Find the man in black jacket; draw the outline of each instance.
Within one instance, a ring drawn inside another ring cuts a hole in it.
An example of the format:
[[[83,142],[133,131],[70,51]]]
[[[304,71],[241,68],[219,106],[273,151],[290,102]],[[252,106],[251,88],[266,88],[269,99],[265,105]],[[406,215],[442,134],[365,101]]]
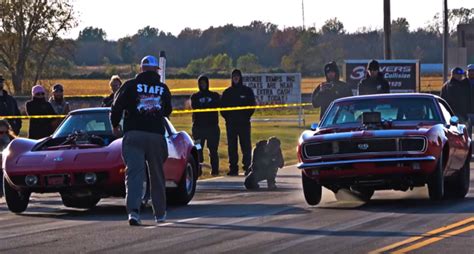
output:
[[[164,136],[165,132],[164,117],[168,117],[172,110],[170,91],[166,85],[160,82],[160,77],[157,72],[159,68],[158,60],[153,56],[145,56],[141,62],[141,73],[134,78],[128,81],[117,91],[112,106],[111,120],[115,136],[120,136],[120,122],[124,113],[123,131],[124,135],[122,142],[122,156],[127,167],[125,180],[126,188],[126,203],[129,224],[133,226],[141,224],[139,215],[146,169],[147,164],[149,174],[153,212],[157,223],[165,222],[166,216],[166,190],[163,164],[168,155],[167,147]]]
[[[21,114],[18,107],[16,100],[4,90],[4,81],[5,81],[2,75],[0,73],[0,115],[3,116],[16,116]],[[21,119],[7,119],[10,124],[15,134],[18,135],[22,126],[22,122]]]
[[[192,132],[193,138],[200,141],[201,147],[204,148],[204,143],[207,142],[207,148],[208,146],[211,165],[211,174],[216,177],[219,173],[219,165],[218,148],[220,137],[220,130],[217,110],[216,112],[207,112],[193,113],[192,117],[193,121]],[[217,93],[209,90],[209,79],[205,76],[200,76],[198,79],[199,92],[195,93],[191,96],[192,109],[201,109],[218,108],[220,105],[220,95]],[[200,149],[200,158],[203,158],[202,149]]]
[[[375,60],[371,60],[368,65],[367,70],[367,77],[360,81],[358,88],[358,95],[366,95],[375,94],[390,93],[390,89],[389,82],[384,78],[382,73],[380,72],[380,68],[379,63]]]
[[[238,140],[240,140],[240,145],[243,156],[242,161],[244,172],[248,175],[251,162],[251,151],[252,147],[251,142],[251,126],[250,119],[255,110],[253,109],[244,109],[246,110],[221,111],[221,115],[225,118],[226,124],[228,146],[229,168],[228,176],[238,176],[238,152],[237,148]],[[221,106],[224,107],[255,106],[256,104],[255,96],[251,88],[243,85],[242,76],[241,71],[236,69],[232,73],[232,85],[224,91],[221,100]]]
[[[325,65],[324,70],[326,78],[326,82],[319,85],[314,91],[312,95],[312,101],[313,107],[320,107],[320,118],[321,118],[330,104],[335,100],[340,98],[352,96],[353,95],[352,91],[348,85],[344,82],[340,80],[340,73],[337,65],[334,61]]]
[[[461,122],[467,122],[468,118],[468,114],[470,114],[472,109],[472,99],[470,85],[468,80],[464,79],[465,71],[461,68],[457,67],[451,70],[451,79],[444,84],[441,91],[441,96],[451,107],[454,112],[459,118]]]

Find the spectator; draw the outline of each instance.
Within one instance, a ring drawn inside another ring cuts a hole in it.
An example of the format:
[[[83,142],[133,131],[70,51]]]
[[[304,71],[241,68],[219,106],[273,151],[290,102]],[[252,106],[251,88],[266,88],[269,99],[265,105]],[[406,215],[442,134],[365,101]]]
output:
[[[37,85],[32,88],[32,94],[33,98],[26,103],[26,111],[27,115],[31,116],[52,115],[56,114],[52,106],[46,99],[45,89],[41,85]],[[37,119],[30,119],[30,122],[28,134],[28,138],[33,139],[40,139],[48,136],[52,134],[54,130],[54,119],[48,118],[41,118]]]
[[[468,120],[468,114],[471,112],[472,108],[471,104],[472,96],[465,96],[471,94],[471,90],[468,81],[464,79],[465,72],[461,67],[452,68],[450,80],[445,83],[442,88],[441,92],[441,96],[451,107],[455,114],[455,115],[459,117],[460,121],[466,123]]]
[[[52,89],[52,95],[54,95],[50,97],[49,101],[53,108],[57,115],[66,115],[69,113],[70,109],[69,103],[64,100],[64,89],[62,85],[60,84],[55,84]]]
[[[111,107],[113,102],[115,93],[118,91],[122,84],[122,82],[121,78],[117,75],[113,75],[110,80],[109,83],[109,85],[111,90],[111,94],[103,99],[101,106],[104,107]]]
[[[147,164],[150,182],[152,205],[156,223],[164,222],[166,218],[166,189],[163,168],[163,164],[168,156],[167,146],[164,135],[165,134],[164,117],[168,117],[172,113],[171,95],[167,86],[160,82],[160,77],[157,72],[159,68],[158,60],[153,56],[145,56],[141,62],[141,73],[134,78],[128,81],[118,90],[112,106],[111,120],[115,136],[121,135],[120,122],[125,111],[124,126],[124,135],[122,143],[122,156],[127,167],[125,180],[126,190],[126,204],[129,225],[134,226],[141,225],[140,216],[140,209],[143,191],[143,185],[145,178],[146,166]]]
[[[380,68],[379,63],[375,60],[371,60],[368,65],[367,70],[367,77],[360,81],[358,88],[358,95],[368,95],[373,94],[390,93],[390,87],[388,81],[384,78],[382,73],[380,72]]]
[[[2,75],[0,73],[0,115],[3,116],[16,116],[21,115],[17,103],[17,101],[10,95],[7,92],[4,88],[4,81],[5,81]],[[22,127],[22,123],[21,119],[9,119],[8,121],[15,135],[19,135],[21,127]]]
[[[206,142],[208,146],[211,165],[211,174],[215,176],[219,175],[219,163],[218,150],[220,135],[218,112],[211,112],[193,113],[192,117],[193,121],[192,132],[193,138],[200,141],[202,149],[199,150],[200,154],[200,158],[203,158],[203,149]],[[198,84],[199,92],[195,93],[191,96],[192,109],[201,109],[218,108],[220,105],[220,95],[217,93],[209,90],[209,79],[205,76],[200,76],[198,79]]]
[[[8,144],[14,139],[16,138],[16,136],[8,121],[3,119],[0,119],[0,150],[1,150],[5,149]],[[3,195],[3,170],[0,169],[0,179],[2,179],[2,181],[0,181],[0,197],[4,196]]]
[[[312,103],[314,108],[320,107],[320,118],[321,118],[330,104],[335,100],[344,97],[348,97],[353,95],[352,91],[348,85],[344,82],[340,80],[340,73],[337,65],[334,61],[325,65],[324,70],[326,78],[326,81],[319,85],[314,91],[312,95]]]
[[[240,141],[240,145],[243,156],[242,160],[244,173],[248,174],[251,161],[251,152],[252,148],[251,143],[251,125],[250,120],[255,110],[253,109],[246,109],[248,110],[221,111],[222,116],[225,118],[226,124],[228,146],[229,168],[228,176],[238,176],[238,141]],[[221,107],[255,106],[256,102],[254,94],[251,88],[243,85],[242,74],[240,70],[234,70],[232,73],[232,80],[231,86],[224,91],[221,100]]]
[[[467,66],[467,78],[469,81],[471,88],[472,89],[474,90],[474,64],[471,64]]]

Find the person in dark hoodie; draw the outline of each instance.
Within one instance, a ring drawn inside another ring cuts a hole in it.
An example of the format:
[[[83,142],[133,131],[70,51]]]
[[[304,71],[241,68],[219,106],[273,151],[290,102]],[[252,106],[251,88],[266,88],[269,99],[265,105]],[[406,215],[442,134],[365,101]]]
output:
[[[45,89],[40,85],[35,85],[32,89],[32,94],[33,98],[26,103],[26,112],[28,116],[47,115],[56,115],[55,111],[51,104],[46,100],[46,96]],[[33,139],[40,139],[46,137],[50,135],[54,132],[54,119],[48,118],[42,118],[38,119],[30,119],[30,123],[29,127],[28,138]]]
[[[464,77],[465,73],[462,68],[457,67],[452,69],[451,74],[450,80],[445,83],[442,88],[440,96],[450,105],[455,114],[455,115],[459,117],[460,121],[466,123],[468,119],[468,114],[470,114],[472,109],[472,96],[466,96],[471,94],[470,84]]]
[[[10,95],[8,93],[4,88],[4,82],[5,80],[1,74],[0,75],[0,115],[3,116],[17,116],[21,115],[20,111],[17,104],[17,101]],[[15,135],[18,135],[22,126],[22,122],[21,119],[8,119],[9,124],[10,124]]]
[[[240,145],[243,156],[242,161],[244,173],[248,174],[251,161],[251,152],[252,148],[251,141],[251,126],[250,119],[255,110],[253,109],[244,109],[246,110],[221,111],[221,115],[225,118],[226,124],[228,148],[229,166],[228,176],[238,176],[238,141],[240,141]],[[251,88],[243,85],[242,75],[241,71],[236,69],[232,73],[232,84],[223,92],[221,100],[221,107],[255,106],[256,104],[255,96]]]
[[[383,77],[383,73],[380,72],[380,67],[379,63],[375,60],[371,60],[368,64],[367,71],[367,75],[358,85],[358,95],[366,95],[375,94],[390,93],[390,86],[388,81]]]
[[[319,85],[314,91],[312,95],[312,103],[314,108],[320,107],[320,117],[321,119],[329,105],[335,100],[340,98],[352,96],[353,95],[352,91],[348,85],[344,82],[340,80],[340,74],[339,69],[336,63],[333,61],[325,65],[324,70],[326,78],[326,82]]]
[[[126,192],[126,208],[128,215],[129,226],[141,226],[140,215],[140,207],[142,202],[143,186],[147,165],[148,170],[153,211],[156,223],[163,223],[166,219],[166,190],[163,165],[168,156],[168,150],[164,135],[165,135],[164,117],[168,117],[172,113],[171,94],[167,86],[160,81],[158,60],[153,56],[148,55],[141,60],[141,73],[134,78],[124,83],[116,93],[111,109],[111,121],[115,135],[120,137],[121,133],[120,121],[124,115],[123,129],[124,135],[122,141],[122,156],[127,168],[125,180]]]
[[[193,138],[200,141],[201,147],[204,148],[204,145],[207,141],[207,148],[208,146],[211,165],[211,174],[215,176],[219,175],[219,165],[218,148],[220,137],[220,133],[218,115],[218,111],[214,112],[207,112],[193,113],[192,118],[193,122],[192,131]],[[192,94],[191,99],[191,104],[193,109],[201,109],[218,108],[220,105],[220,95],[217,93],[209,90],[209,79],[205,76],[200,76],[198,79],[198,84],[199,92]],[[200,158],[203,158],[202,149],[200,149]]]

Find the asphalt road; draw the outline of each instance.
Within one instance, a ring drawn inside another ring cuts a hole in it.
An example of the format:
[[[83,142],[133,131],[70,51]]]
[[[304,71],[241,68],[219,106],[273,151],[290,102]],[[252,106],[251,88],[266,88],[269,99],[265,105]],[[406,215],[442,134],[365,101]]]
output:
[[[4,199],[0,199],[0,253],[76,253],[80,252],[121,253],[149,252],[162,253],[265,253],[269,252],[284,253],[380,253],[384,252],[439,253],[474,253],[474,177],[471,178],[471,191],[465,200],[434,202],[428,200],[426,187],[407,192],[384,191],[376,193],[371,201],[366,204],[347,196],[344,201],[336,201],[333,193],[325,190],[322,203],[316,207],[307,206],[302,195],[299,171],[294,167],[287,167],[280,172],[277,182],[279,189],[275,191],[246,191],[242,185],[243,177],[225,177],[199,182],[197,194],[189,206],[169,208],[167,223],[156,226],[152,220],[151,208],[142,214],[143,227],[128,227],[123,199],[103,199],[97,208],[89,211],[64,208],[57,195],[33,195],[30,205],[24,214],[16,215],[8,212]]]

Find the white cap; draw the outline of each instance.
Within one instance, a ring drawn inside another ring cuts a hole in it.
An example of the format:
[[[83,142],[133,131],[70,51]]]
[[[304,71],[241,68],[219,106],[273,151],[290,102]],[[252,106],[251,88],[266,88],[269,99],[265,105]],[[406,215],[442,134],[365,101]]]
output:
[[[141,61],[141,66],[159,67],[159,63],[156,57],[149,55],[147,56],[145,56]]]

